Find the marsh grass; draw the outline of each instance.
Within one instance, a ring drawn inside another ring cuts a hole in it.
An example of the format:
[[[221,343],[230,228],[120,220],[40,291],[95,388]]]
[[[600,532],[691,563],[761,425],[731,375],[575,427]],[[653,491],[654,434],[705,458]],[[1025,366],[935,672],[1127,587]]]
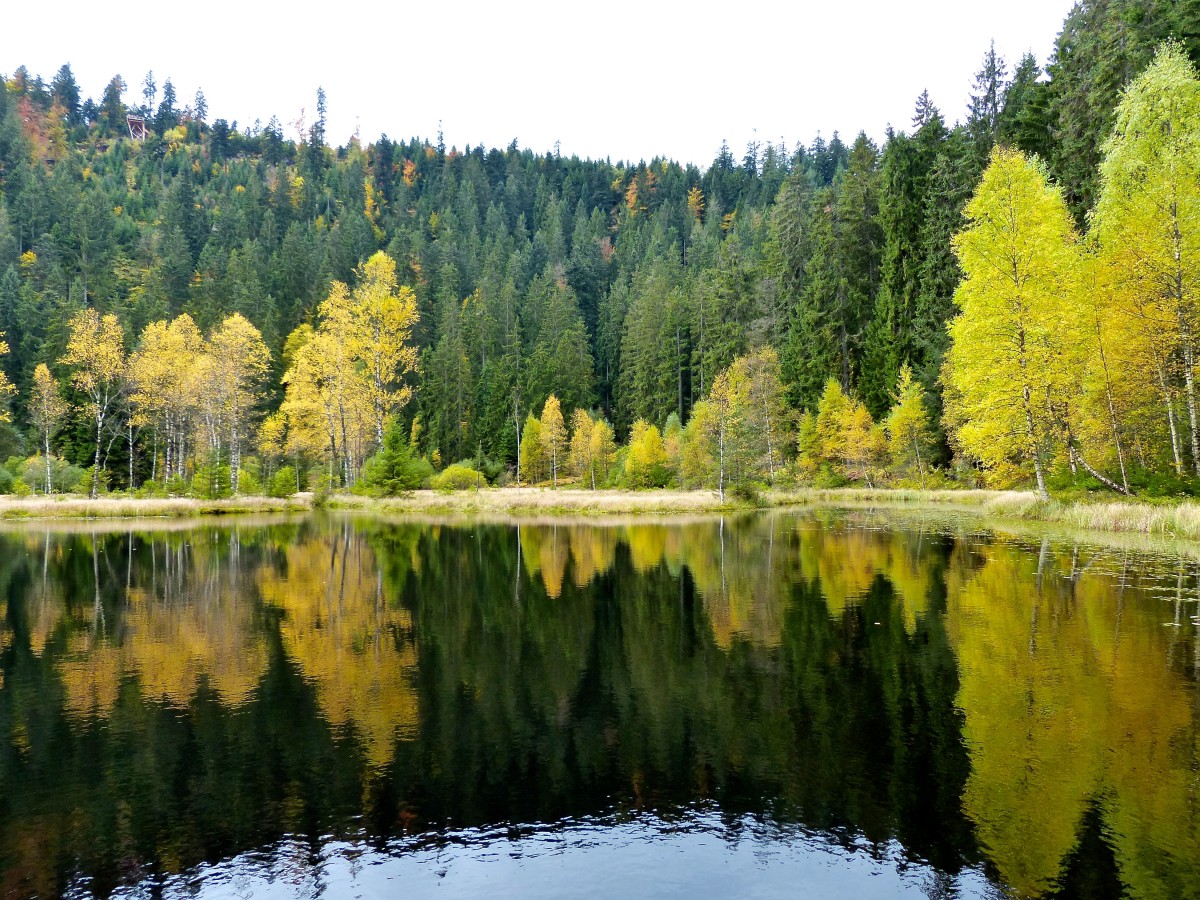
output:
[[[204,516],[239,515],[251,513],[306,511],[311,507],[308,499],[302,496],[285,499],[248,497],[220,500],[201,500],[189,498],[157,499],[146,498],[104,497],[93,500],[82,496],[63,495],[47,497],[0,497],[0,520],[35,519],[185,518]]]
[[[879,508],[961,513],[982,519],[987,526],[1007,523],[1038,523],[1081,531],[1137,534],[1176,540],[1200,541],[1200,503],[1084,500],[1044,501],[1032,492],[965,490],[906,490],[848,488],[766,492],[761,499],[766,507]],[[616,516],[678,516],[741,512],[757,505],[728,498],[723,504],[715,491],[647,491],[516,488],[510,487],[456,492],[416,491],[402,497],[377,499],[337,493],[328,500],[331,508],[356,512],[450,518],[579,518],[600,519]],[[221,500],[103,497],[96,500],[80,496],[0,497],[0,520],[184,518],[309,511],[313,505],[311,495],[303,494],[288,498],[245,497]]]
[[[1132,533],[1164,538],[1200,541],[1200,503],[1190,501],[1168,502],[1077,500],[1064,502],[1040,499],[1034,492],[1012,491],[935,491],[870,489],[833,489],[771,494],[768,498],[773,506],[799,506],[890,507],[936,509],[970,513],[984,518],[988,523],[1017,522],[1036,522],[1095,532]]]
[[[415,491],[402,497],[375,499],[339,494],[330,501],[331,508],[401,514],[408,513],[475,516],[497,514],[516,516],[560,516],[583,517],[618,515],[667,515],[738,510],[748,508],[746,504],[727,501],[723,504],[715,492],[657,490],[647,491],[516,488],[514,487],[456,492]]]

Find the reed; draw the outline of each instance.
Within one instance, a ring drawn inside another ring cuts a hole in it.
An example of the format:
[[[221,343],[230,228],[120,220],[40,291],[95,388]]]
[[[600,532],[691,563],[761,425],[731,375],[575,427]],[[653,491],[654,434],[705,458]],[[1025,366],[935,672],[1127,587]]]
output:
[[[219,500],[202,500],[191,498],[154,498],[103,497],[95,499],[71,495],[45,497],[0,497],[0,519],[100,519],[123,518],[185,518],[203,516],[235,515],[253,513],[303,511],[310,508],[310,501],[304,495],[286,499],[247,497]]]

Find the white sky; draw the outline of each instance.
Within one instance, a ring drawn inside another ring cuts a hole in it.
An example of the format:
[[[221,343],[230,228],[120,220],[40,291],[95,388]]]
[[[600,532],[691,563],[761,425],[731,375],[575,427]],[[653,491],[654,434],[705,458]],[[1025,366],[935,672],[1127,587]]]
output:
[[[358,127],[363,139],[435,137],[441,121],[447,146],[519,144],[542,153],[561,141],[562,154],[636,160],[661,155],[706,167],[725,138],[739,159],[749,139],[809,143],[818,131],[828,138],[837,129],[848,142],[861,128],[880,140],[888,123],[907,129],[915,99],[924,87],[950,122],[963,117],[969,86],[991,39],[1011,66],[1031,49],[1044,64],[1072,0],[831,0],[719,4],[657,0],[578,3],[519,0],[400,3],[261,4],[252,0],[182,4],[128,0],[113,7],[62,0],[52,6],[24,2],[4,11],[0,41],[0,72],[9,74],[22,64],[49,81],[63,62],[70,62],[84,96],[99,98],[107,81],[118,71],[128,83],[127,103],[140,103],[143,75],[153,69],[159,86],[170,76],[183,106],[202,87],[211,118],[237,119],[240,127],[277,115],[291,137],[303,107],[311,123],[318,84],[328,94],[328,141],[342,145]]]

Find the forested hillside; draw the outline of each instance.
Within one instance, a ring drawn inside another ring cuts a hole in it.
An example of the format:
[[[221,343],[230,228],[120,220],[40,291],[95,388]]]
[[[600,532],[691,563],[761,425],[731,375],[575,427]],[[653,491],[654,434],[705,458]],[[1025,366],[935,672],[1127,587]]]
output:
[[[1069,16],[1044,71],[1032,56],[1009,62],[984,52],[965,122],[949,122],[934,103],[958,106],[960,98],[917,97],[911,122],[893,123],[881,147],[866,135],[817,137],[807,146],[750,145],[738,154],[723,146],[707,169],[663,159],[634,162],[584,160],[519,148],[445,147],[440,138],[327,145],[323,94],[296,140],[275,119],[248,127],[210,116],[201,92],[188,102],[151,74],[135,85],[116,74],[99,98],[84,98],[67,63],[49,81],[18,67],[0,89],[0,332],[0,365],[12,387],[10,421],[0,426],[0,459],[39,455],[48,469],[98,466],[112,488],[203,475],[210,491],[221,465],[232,465],[232,491],[245,456],[266,481],[269,459],[352,484],[392,432],[392,453],[427,458],[435,468],[470,459],[490,476],[517,465],[523,432],[557,453],[530,425],[553,395],[567,424],[577,409],[611,429],[610,442],[685,429],[723,374],[729,395],[753,399],[779,372],[781,416],[799,426],[801,475],[819,472],[815,413],[833,378],[862,430],[915,396],[929,425],[917,424],[919,466],[1019,480],[1023,450],[998,461],[943,430],[944,371],[964,250],[952,240],[968,224],[963,214],[997,145],[1039,156],[1064,199],[1069,229],[1084,228],[1101,192],[1104,152],[1124,86],[1145,70],[1163,40],[1175,37],[1193,61],[1200,55],[1200,6],[1163,0],[1084,0]],[[1169,415],[1174,465],[1144,448],[1135,463],[1146,471],[1194,472],[1197,452],[1176,429],[1192,396],[1193,363],[1187,342],[1162,348],[1160,375]],[[770,470],[796,457],[798,443],[778,437],[760,458]],[[1135,442],[1117,440],[1122,479]],[[708,429],[722,454],[726,435],[719,423]],[[1071,469],[1084,454],[1063,444]],[[358,380],[344,385],[336,360]]]

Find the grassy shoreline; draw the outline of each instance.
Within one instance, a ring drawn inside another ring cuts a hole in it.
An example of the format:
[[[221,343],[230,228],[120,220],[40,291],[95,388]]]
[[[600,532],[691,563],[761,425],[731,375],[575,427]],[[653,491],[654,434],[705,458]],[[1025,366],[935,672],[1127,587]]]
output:
[[[210,501],[190,498],[151,498],[101,497],[94,500],[88,497],[75,495],[19,497],[0,496],[0,521],[63,519],[139,519],[154,518],[169,519],[293,512],[305,512],[311,509],[311,499],[305,495],[283,499],[248,497]]]
[[[1174,540],[1200,541],[1200,503],[1189,501],[1154,503],[1139,501],[1043,501],[1030,491],[938,490],[934,491],[848,488],[819,490],[768,491],[759,508],[786,509],[819,508],[886,509],[967,514],[988,525],[1019,524],[1050,525],[1077,531],[1138,534]],[[713,491],[641,491],[522,488],[503,488],[451,493],[418,490],[404,497],[375,499],[345,494],[334,495],[327,504],[330,509],[355,513],[446,518],[584,518],[597,521],[613,517],[678,517],[740,512],[755,509],[754,505],[727,497],[724,503]],[[170,519],[274,513],[303,513],[313,509],[311,494],[282,499],[248,497],[225,500],[105,498],[93,499],[76,496],[32,497],[0,497],[0,520],[83,519]]]

